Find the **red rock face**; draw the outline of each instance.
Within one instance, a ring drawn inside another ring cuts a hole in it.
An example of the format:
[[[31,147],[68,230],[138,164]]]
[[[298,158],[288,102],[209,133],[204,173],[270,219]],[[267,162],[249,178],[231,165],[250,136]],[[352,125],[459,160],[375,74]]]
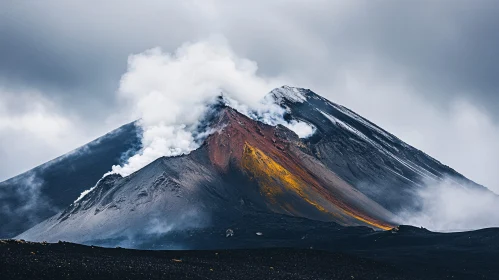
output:
[[[279,213],[328,221],[334,221],[340,224],[352,226],[359,225],[365,225],[381,229],[389,229],[394,226],[391,222],[392,214],[378,204],[359,192],[309,154],[307,148],[294,133],[282,127],[273,127],[252,120],[229,108],[225,108],[221,112],[215,126],[221,129],[209,137],[206,143],[211,161],[220,172],[229,172],[229,167],[234,167],[240,170],[259,186],[259,191],[270,210]]]
[[[234,161],[240,163],[244,149],[245,144],[257,147],[266,153],[275,153],[279,154],[284,152],[290,142],[277,136],[278,131],[276,128],[254,121],[250,119],[230,108],[225,108],[220,114],[218,121],[213,126],[220,128],[220,131],[211,136],[206,140],[208,147],[211,161],[218,167],[226,171],[230,161]]]

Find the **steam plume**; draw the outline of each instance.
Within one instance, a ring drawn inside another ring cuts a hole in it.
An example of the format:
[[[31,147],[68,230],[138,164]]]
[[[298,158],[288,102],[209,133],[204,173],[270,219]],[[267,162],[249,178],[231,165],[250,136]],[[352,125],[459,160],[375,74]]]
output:
[[[228,104],[242,113],[273,125],[282,124],[293,130],[300,136],[305,137],[313,133],[314,129],[306,123],[297,121],[286,122],[283,117],[285,110],[263,98],[271,89],[283,84],[283,79],[278,77],[263,77],[258,75],[256,62],[239,57],[232,51],[224,38],[214,36],[205,41],[184,44],[173,53],[166,53],[157,47],[129,57],[127,74],[123,74],[118,92],[119,97],[127,103],[134,118],[139,119],[143,129],[142,150],[130,158],[124,165],[112,167],[112,172],[127,176],[160,157],[185,154],[197,148],[210,131],[199,131],[198,127],[209,106],[217,97],[223,94]]]

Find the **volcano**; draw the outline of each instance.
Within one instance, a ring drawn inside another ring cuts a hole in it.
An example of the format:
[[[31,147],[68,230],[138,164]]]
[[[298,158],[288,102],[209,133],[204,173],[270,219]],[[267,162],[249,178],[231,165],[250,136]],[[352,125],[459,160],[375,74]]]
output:
[[[396,214],[401,210],[419,207],[415,191],[432,181],[437,182],[446,178],[453,178],[465,187],[484,189],[455,171],[346,108],[331,102],[309,90],[284,86],[270,92],[267,98],[286,110],[286,121],[301,121],[315,128],[314,134],[307,138],[299,138],[297,134],[282,125],[271,126],[248,117],[225,105],[216,105],[208,120],[208,124],[214,131],[199,148],[186,155],[159,158],[150,164],[126,177],[114,174],[99,179],[110,167],[140,149],[140,128],[136,123],[132,123],[61,158],[0,184],[3,207],[2,219],[16,215],[21,219],[9,219],[1,234],[37,241],[52,241],[63,240],[85,244],[117,245],[135,248],[182,248],[188,244],[189,248],[208,248],[225,245],[235,247],[249,246],[252,241],[240,239],[237,244],[226,240],[235,235],[244,236],[250,233],[259,236],[269,234],[277,236],[273,241],[298,237],[303,238],[303,228],[327,228],[336,232],[389,230],[398,225]],[[42,182],[36,188],[37,200],[33,201],[32,211],[23,211],[24,192],[30,180]],[[78,194],[93,186],[92,190],[78,200]],[[261,233],[258,228],[267,229]]]

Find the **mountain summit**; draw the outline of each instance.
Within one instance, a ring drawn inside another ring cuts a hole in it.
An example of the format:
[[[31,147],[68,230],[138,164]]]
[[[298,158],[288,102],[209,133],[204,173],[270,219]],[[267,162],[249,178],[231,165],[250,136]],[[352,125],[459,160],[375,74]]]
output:
[[[186,155],[160,158],[129,176],[110,175],[100,180],[90,192],[77,201],[74,194],[89,188],[88,184],[84,187],[78,180],[91,170],[87,162],[80,163],[78,157],[69,155],[47,166],[2,183],[0,189],[5,193],[20,187],[15,184],[33,173],[43,181],[55,177],[54,184],[44,184],[38,191],[45,196],[68,189],[68,195],[51,196],[49,202],[67,206],[63,210],[50,216],[48,211],[36,218],[45,220],[33,227],[30,223],[17,224],[15,228],[28,230],[18,237],[30,240],[49,241],[65,240],[74,242],[110,245],[123,244],[132,247],[145,247],[197,236],[204,240],[214,240],[200,234],[208,229],[216,229],[210,233],[223,231],[236,225],[244,229],[244,223],[261,225],[264,229],[270,220],[290,221],[296,219],[333,223],[337,229],[347,226],[358,226],[386,231],[397,225],[396,213],[404,209],[417,208],[418,204],[414,192],[429,182],[451,177],[475,188],[483,188],[463,176],[346,108],[331,102],[309,90],[285,86],[272,91],[267,97],[285,110],[285,120],[305,123],[315,128],[314,134],[307,138],[299,138],[297,134],[282,125],[271,126],[249,118],[228,106],[218,106],[209,119],[209,126],[216,131],[206,138],[201,147]],[[107,139],[124,148],[123,153],[137,150],[138,127],[131,123],[126,128],[95,142],[84,158],[109,160],[111,146],[99,146]],[[63,173],[68,164],[82,166],[73,173]]]

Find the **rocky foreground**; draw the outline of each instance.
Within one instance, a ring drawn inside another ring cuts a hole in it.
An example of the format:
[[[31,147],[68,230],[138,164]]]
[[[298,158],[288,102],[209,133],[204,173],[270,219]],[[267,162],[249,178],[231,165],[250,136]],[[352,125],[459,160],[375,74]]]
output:
[[[405,269],[400,266],[342,253],[333,253],[316,250],[294,249],[262,249],[206,251],[152,251],[86,246],[63,242],[55,243],[35,243],[18,240],[2,240],[0,244],[0,263],[1,279],[170,279],[235,279],[239,280],[246,279],[465,279],[470,276],[463,276],[427,271],[423,268],[414,270]],[[487,279],[476,274],[473,279]]]
[[[370,260],[338,253],[331,253],[314,250],[272,249],[217,251],[147,251],[116,248],[112,249],[92,246],[86,246],[63,242],[53,244],[47,243],[35,243],[9,240],[0,242],[0,269],[3,279],[176,279],[301,279],[420,279],[391,265]]]

